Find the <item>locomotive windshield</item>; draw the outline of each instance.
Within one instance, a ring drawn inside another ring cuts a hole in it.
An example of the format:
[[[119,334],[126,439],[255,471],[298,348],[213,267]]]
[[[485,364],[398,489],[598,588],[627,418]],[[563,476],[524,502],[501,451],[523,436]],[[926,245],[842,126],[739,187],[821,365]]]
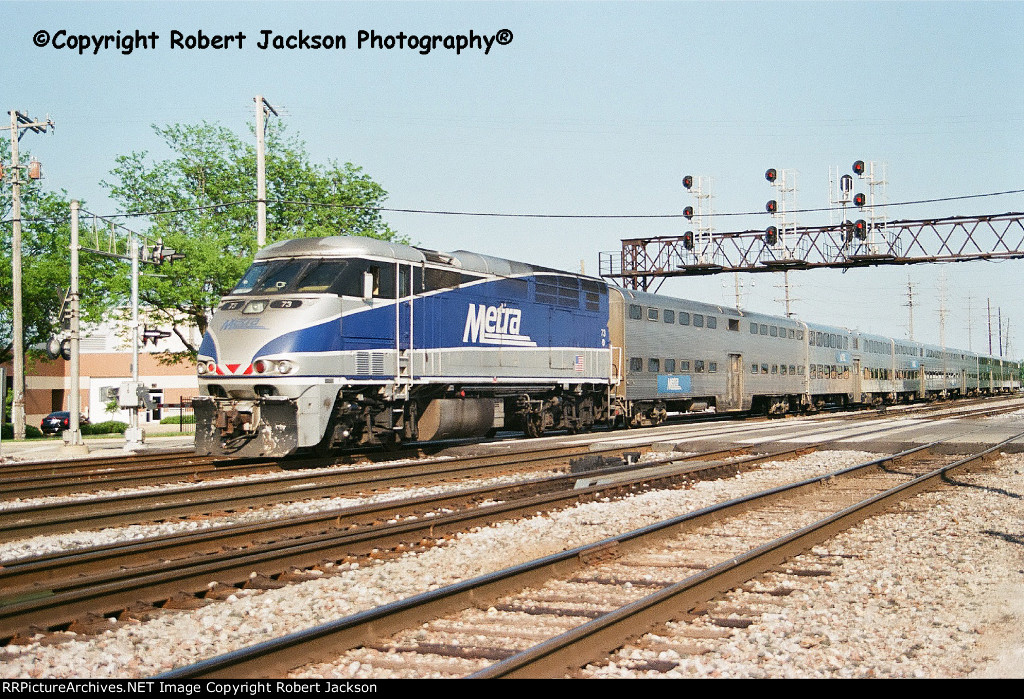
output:
[[[330,293],[335,295],[361,297],[363,292],[363,274],[368,271],[374,279],[374,297],[395,298],[395,265],[360,259],[324,259],[311,260],[307,258],[255,263],[246,273],[231,294],[271,294],[284,292],[295,293]],[[408,293],[408,289],[403,289],[403,293]]]

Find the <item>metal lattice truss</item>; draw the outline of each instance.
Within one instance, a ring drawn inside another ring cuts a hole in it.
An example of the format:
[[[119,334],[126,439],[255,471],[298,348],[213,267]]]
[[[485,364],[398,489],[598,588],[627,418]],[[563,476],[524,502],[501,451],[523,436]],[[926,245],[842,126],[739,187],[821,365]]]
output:
[[[664,236],[623,240],[621,253],[600,253],[600,273],[602,277],[618,280],[625,287],[648,291],[657,279],[659,286],[667,277],[708,275],[724,272],[765,272],[819,268],[846,268],[877,265],[904,265],[921,263],[1024,258],[1024,213],[1008,213],[999,215],[888,222],[859,231],[851,223],[809,228],[799,228],[770,246],[763,230],[715,234],[687,248],[683,236]]]

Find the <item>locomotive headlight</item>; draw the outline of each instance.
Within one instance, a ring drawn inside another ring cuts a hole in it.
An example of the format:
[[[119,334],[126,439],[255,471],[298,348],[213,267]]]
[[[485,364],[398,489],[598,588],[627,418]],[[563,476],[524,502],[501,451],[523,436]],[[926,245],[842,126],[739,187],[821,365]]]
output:
[[[201,375],[205,374],[207,370],[206,365],[205,363],[200,362],[197,366],[197,374]]]
[[[276,367],[277,371],[281,374],[286,374],[290,373],[295,369],[295,365],[291,361],[287,360],[281,360],[276,363]]]

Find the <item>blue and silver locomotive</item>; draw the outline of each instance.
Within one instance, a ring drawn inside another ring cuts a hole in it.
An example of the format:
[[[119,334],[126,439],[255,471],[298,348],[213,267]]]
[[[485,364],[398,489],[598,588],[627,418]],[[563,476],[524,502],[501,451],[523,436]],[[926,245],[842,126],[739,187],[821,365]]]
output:
[[[596,424],[657,425],[668,413],[702,410],[780,412],[816,409],[826,404],[879,404],[918,398],[1012,391],[1020,388],[1020,364],[1008,360],[703,303],[621,289],[598,279],[463,251],[444,253],[358,237],[292,239],[266,247],[216,312],[199,351],[200,396],[195,400],[197,453],[246,456],[277,455],[347,446],[481,436],[498,429],[516,429],[534,437],[550,430],[586,431]]]
[[[476,436],[512,425],[533,435],[555,428],[584,430],[607,418],[609,377],[613,374],[608,328],[608,287],[599,280],[466,252],[445,254],[356,236],[283,241],[263,249],[238,285],[221,303],[199,350],[200,398],[196,399],[197,452],[279,456],[300,449]]]

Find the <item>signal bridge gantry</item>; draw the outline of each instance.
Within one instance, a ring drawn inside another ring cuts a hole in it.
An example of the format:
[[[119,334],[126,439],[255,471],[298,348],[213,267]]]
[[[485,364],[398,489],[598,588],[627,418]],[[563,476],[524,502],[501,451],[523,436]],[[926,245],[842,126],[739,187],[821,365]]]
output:
[[[657,289],[669,277],[708,275],[725,272],[770,272],[800,269],[847,268],[880,265],[906,265],[918,263],[1014,259],[1024,258],[1024,213],[1006,213],[997,215],[967,216],[885,222],[883,227],[860,221],[814,227],[797,228],[791,231],[785,255],[764,230],[718,233],[712,235],[701,260],[687,247],[683,236],[658,236],[623,240],[621,251],[600,253],[599,269],[602,277],[616,280],[624,287],[647,291],[657,282]]]

